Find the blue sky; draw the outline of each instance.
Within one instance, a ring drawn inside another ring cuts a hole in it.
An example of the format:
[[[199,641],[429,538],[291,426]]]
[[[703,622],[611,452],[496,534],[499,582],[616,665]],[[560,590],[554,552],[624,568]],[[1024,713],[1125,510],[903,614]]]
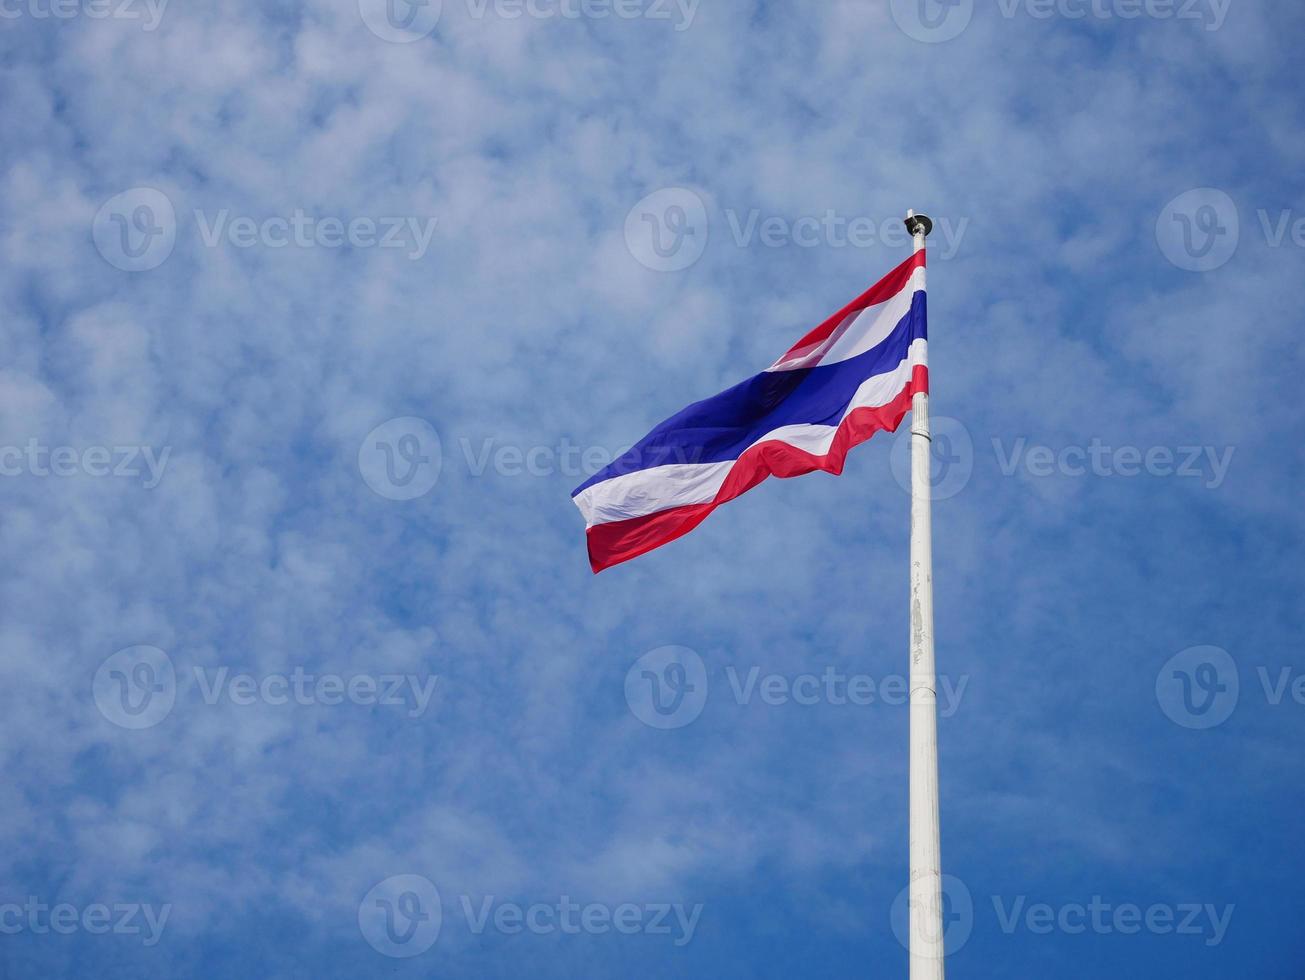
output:
[[[907,709],[896,694],[906,663],[907,500],[897,436],[880,436],[852,453],[845,474],[766,483],[667,548],[594,578],[570,491],[662,418],[755,372],[909,254],[898,223],[909,206],[932,214],[930,298],[932,406],[941,445],[934,512],[938,666],[948,698],[940,721],[943,847],[952,977],[1300,977],[1302,657],[1300,313],[1305,297],[1305,114],[1293,81],[1305,13],[1241,0],[881,0],[791,4],[746,0],[444,0],[433,4],[0,0],[0,709],[0,977],[901,977],[907,966],[891,913],[906,880]],[[685,697],[653,693],[645,669]]]

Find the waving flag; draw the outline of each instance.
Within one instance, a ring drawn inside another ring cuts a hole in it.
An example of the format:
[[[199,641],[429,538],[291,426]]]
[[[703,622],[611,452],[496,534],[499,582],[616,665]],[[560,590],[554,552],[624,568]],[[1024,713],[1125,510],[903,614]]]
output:
[[[806,335],[767,370],[717,395],[694,404],[657,426],[628,452],[580,486],[572,495],[586,521],[590,561],[595,573],[638,556],[690,532],[718,506],[743,494],[770,476],[786,478],[820,470],[840,475],[848,450],[881,430],[894,431],[910,408],[913,394],[928,391],[925,268],[923,247],[872,288]]]

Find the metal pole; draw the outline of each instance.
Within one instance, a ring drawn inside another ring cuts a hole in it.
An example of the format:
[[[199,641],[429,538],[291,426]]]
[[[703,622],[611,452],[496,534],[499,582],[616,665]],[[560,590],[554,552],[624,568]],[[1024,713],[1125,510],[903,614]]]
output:
[[[910,730],[909,823],[910,878],[909,889],[909,944],[910,980],[944,980],[944,968],[936,710],[936,679],[933,611],[929,402],[926,392],[913,395],[911,416],[912,482],[910,537]],[[923,251],[933,223],[926,217],[909,210],[906,222],[917,252]]]

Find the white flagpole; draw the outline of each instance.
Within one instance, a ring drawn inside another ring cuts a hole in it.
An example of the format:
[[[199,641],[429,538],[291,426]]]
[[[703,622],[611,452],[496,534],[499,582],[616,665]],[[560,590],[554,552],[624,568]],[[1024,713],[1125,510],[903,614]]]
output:
[[[936,680],[933,610],[929,402],[927,393],[913,395],[911,414],[912,483],[910,533],[910,652],[909,897],[909,980],[944,980],[944,970],[936,706]],[[906,225],[913,238],[915,252],[924,251],[932,223],[928,217],[908,211]]]

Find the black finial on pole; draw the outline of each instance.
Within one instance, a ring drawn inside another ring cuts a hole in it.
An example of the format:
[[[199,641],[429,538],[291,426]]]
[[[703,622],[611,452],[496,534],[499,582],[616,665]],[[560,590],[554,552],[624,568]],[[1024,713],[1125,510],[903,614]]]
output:
[[[926,215],[917,215],[913,210],[909,210],[905,221],[905,225],[908,231],[913,237],[917,234],[923,234],[926,238],[931,232],[933,228],[933,221]]]

